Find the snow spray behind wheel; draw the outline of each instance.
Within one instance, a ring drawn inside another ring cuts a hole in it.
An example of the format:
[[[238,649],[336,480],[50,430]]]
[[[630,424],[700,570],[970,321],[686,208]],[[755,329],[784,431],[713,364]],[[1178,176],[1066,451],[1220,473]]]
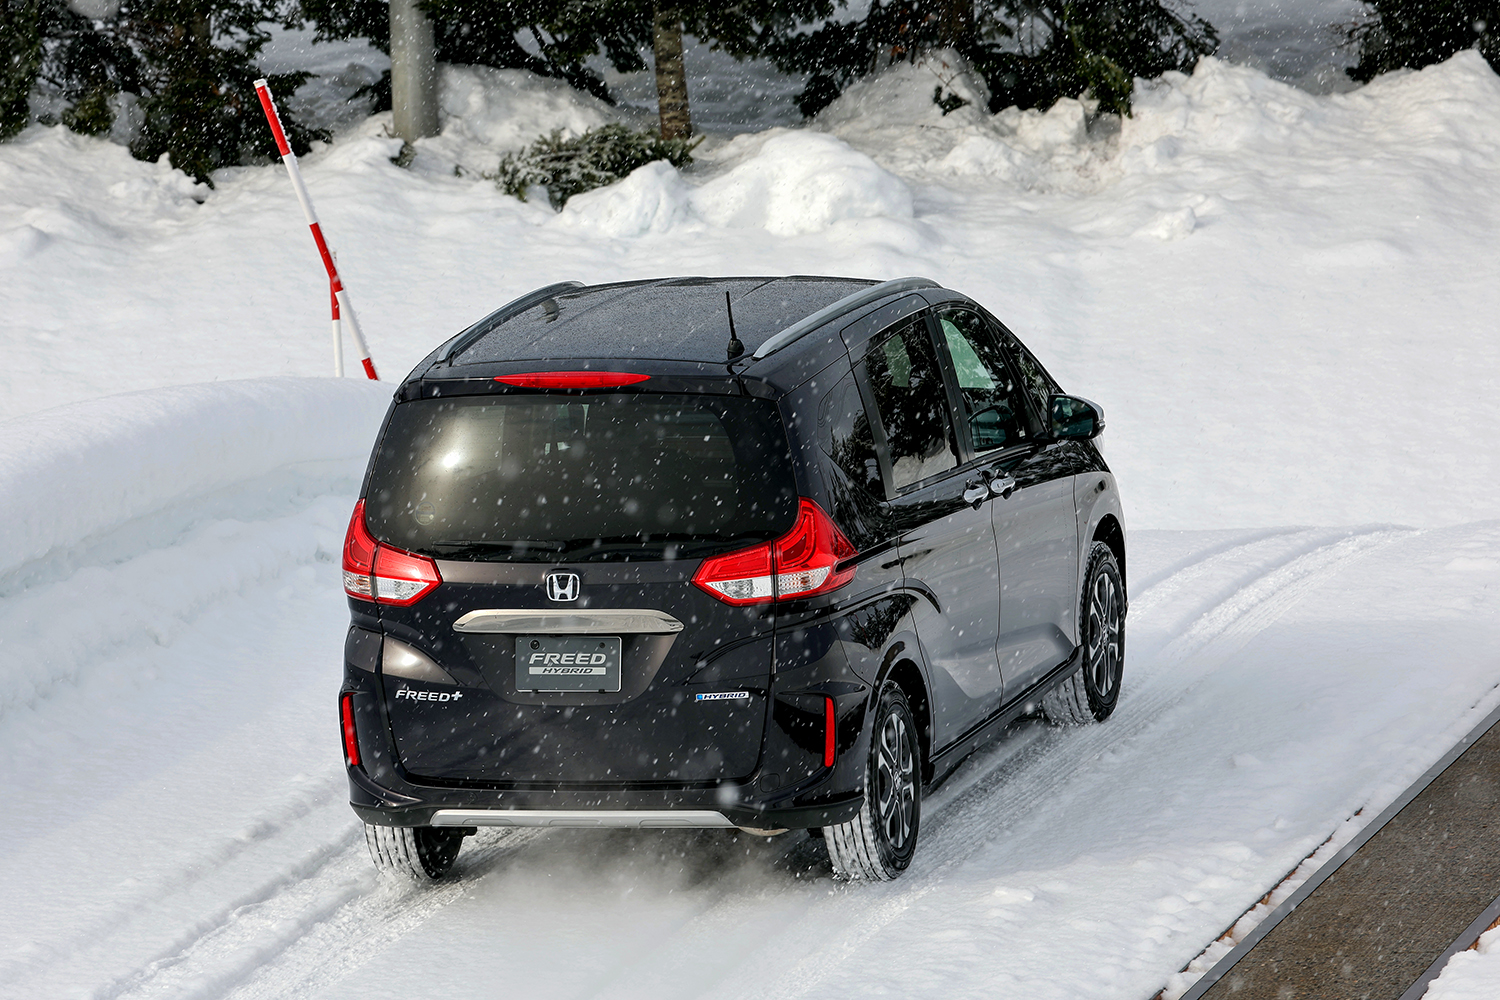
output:
[[[326,242],[299,169],[296,155],[290,148],[266,80],[255,80],[255,87],[299,202],[303,210],[330,282],[332,333],[336,376],[343,377],[342,321],[345,316],[360,354],[363,369],[370,380],[379,380],[366,341],[339,274],[332,254]]]

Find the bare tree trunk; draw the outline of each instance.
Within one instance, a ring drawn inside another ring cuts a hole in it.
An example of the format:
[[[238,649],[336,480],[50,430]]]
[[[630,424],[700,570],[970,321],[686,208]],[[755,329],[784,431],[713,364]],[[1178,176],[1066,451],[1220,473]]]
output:
[[[659,105],[660,132],[663,139],[686,138],[692,134],[688,93],[683,60],[682,21],[677,9],[663,5],[659,0],[655,8],[653,22],[653,40],[655,71]]]
[[[974,0],[940,0],[939,23],[939,45],[943,47],[960,48],[970,40],[976,28],[974,12]]]
[[[211,45],[211,28],[210,15],[204,7],[200,5],[193,10],[190,19],[190,34],[192,46],[196,53],[202,56],[206,56]]]
[[[393,117],[395,133],[408,143],[422,137],[436,135],[439,130],[435,41],[432,23],[415,0],[390,0]]]

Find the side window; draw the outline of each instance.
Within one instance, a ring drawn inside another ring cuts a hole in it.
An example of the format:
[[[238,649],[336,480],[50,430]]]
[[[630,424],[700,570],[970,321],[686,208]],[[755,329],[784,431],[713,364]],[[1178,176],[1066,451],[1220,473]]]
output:
[[[947,399],[935,353],[923,319],[919,315],[876,343],[866,356],[865,365],[888,448],[893,488],[898,490],[957,466],[958,458],[948,423]]]
[[[1029,421],[1022,392],[1005,360],[997,333],[978,313],[964,309],[950,309],[939,313],[939,324],[952,361],[965,411],[964,415],[971,446],[978,453],[1025,443],[1030,437]]]
[[[1004,342],[1020,374],[1024,385],[1036,404],[1036,411],[1045,421],[1050,413],[1050,396],[1061,391],[1059,386],[1041,366],[1024,346],[1019,343],[1008,331],[1004,331]]]
[[[819,409],[819,438],[822,449],[838,470],[854,484],[872,497],[883,497],[883,482],[872,430],[852,372],[844,377],[830,389]]]

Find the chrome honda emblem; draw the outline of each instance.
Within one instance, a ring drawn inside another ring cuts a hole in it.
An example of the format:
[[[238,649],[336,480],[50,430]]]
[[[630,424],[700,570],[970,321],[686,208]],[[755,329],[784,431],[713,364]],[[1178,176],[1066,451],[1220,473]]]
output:
[[[580,579],[578,574],[570,572],[549,572],[546,577],[546,588],[549,599],[560,602],[574,601],[578,598],[580,590]]]

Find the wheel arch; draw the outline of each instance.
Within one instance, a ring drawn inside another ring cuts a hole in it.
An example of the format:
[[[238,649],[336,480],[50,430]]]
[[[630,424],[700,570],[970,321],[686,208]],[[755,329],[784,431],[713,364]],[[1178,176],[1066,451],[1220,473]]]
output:
[[[875,686],[874,696],[878,699],[880,690],[886,680],[894,682],[903,692],[918,724],[918,738],[922,756],[922,778],[924,783],[932,779],[932,728],[931,701],[925,679],[919,666],[910,658],[901,658],[896,660],[883,672]]]
[[[1118,519],[1111,513],[1106,513],[1096,525],[1091,541],[1103,543],[1109,547],[1116,561],[1123,583],[1128,580],[1127,573],[1124,531]],[[1128,582],[1126,591],[1128,599]]]

